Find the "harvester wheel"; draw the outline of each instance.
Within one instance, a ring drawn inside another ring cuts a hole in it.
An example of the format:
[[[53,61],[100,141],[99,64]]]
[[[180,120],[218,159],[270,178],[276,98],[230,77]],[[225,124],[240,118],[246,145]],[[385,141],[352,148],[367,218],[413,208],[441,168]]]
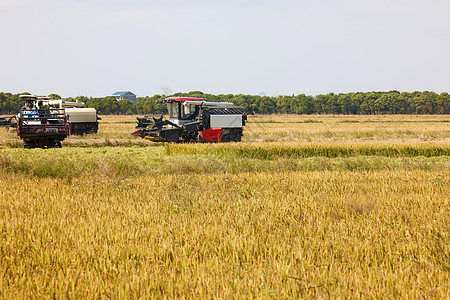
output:
[[[35,141],[30,141],[32,140],[26,141],[28,140],[24,140],[24,148],[27,149],[31,149],[36,147],[36,145]]]
[[[46,142],[45,141],[44,147],[47,148],[60,148],[62,147],[61,142],[62,141],[56,140],[50,140]]]

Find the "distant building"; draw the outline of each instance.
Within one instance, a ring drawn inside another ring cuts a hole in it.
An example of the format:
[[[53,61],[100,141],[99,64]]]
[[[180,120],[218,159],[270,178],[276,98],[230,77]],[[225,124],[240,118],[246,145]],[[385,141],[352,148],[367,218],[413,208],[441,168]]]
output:
[[[129,91],[118,91],[111,95],[111,96],[115,97],[117,101],[125,99],[130,101],[136,104],[136,95],[133,93]]]

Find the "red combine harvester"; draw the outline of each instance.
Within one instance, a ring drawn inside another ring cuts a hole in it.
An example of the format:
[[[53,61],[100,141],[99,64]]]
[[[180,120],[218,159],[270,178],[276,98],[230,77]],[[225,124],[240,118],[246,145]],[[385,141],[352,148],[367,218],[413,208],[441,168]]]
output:
[[[60,99],[54,99],[50,97],[40,97],[32,95],[23,95],[18,96],[25,101],[25,105],[22,107],[17,116],[0,116],[0,127],[15,128],[18,136],[24,140],[24,148],[34,148],[39,147],[46,148],[61,147],[61,141],[65,139],[69,134],[74,135],[79,135],[97,133],[98,127],[98,122],[101,118],[98,117],[97,112],[94,108],[84,108],[85,104],[81,102],[72,102]]]
[[[145,117],[137,118],[137,122],[136,131],[132,134],[143,138],[147,138],[153,141],[170,142],[220,142],[241,141],[243,133],[243,127],[247,118],[242,108],[228,102],[206,102],[203,98],[185,97],[171,97],[163,99],[167,106],[170,120],[163,120],[163,115],[159,118]]]

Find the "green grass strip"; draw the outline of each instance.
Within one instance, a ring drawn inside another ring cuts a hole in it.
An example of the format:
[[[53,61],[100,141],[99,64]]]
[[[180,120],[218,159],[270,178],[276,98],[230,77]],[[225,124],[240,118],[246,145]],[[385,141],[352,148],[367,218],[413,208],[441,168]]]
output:
[[[245,157],[261,159],[271,159],[279,157],[297,158],[316,157],[325,157],[329,158],[363,156],[405,157],[413,157],[422,156],[427,157],[446,156],[450,156],[450,147],[439,145],[363,145],[353,145],[349,146],[343,145],[303,145],[299,146],[279,145],[268,145],[262,146],[254,145],[218,144],[208,145],[170,144],[165,146],[166,154],[170,155],[191,154],[191,155],[198,154],[233,155],[240,157]]]

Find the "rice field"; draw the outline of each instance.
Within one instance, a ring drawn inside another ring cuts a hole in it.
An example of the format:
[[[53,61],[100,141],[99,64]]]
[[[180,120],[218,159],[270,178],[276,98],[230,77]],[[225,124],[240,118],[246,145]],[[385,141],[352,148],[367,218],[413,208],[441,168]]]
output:
[[[134,116],[102,116],[99,134],[65,139],[62,149],[23,149],[15,135],[0,128],[0,298],[357,298],[420,298],[443,299],[450,297],[450,116],[315,116],[272,115],[268,116],[249,116],[242,143],[210,144],[156,144],[130,135],[134,128]]]

